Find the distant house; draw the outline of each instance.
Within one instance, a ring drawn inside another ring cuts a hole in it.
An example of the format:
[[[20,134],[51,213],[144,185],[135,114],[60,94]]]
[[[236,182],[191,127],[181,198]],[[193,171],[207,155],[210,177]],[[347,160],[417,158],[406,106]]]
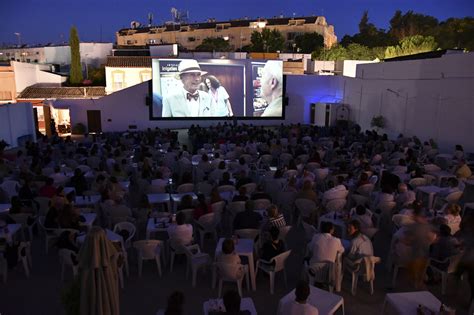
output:
[[[148,56],[110,56],[107,58],[106,69],[106,93],[109,94],[119,91],[123,89],[152,79],[151,62],[152,58]]]

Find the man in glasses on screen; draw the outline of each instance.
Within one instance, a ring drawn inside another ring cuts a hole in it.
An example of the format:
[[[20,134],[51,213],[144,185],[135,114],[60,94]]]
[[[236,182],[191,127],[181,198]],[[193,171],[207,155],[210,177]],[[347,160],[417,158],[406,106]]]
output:
[[[163,106],[162,117],[207,117],[212,116],[211,109],[211,98],[208,93],[199,89],[202,82],[201,76],[208,72],[201,71],[198,61],[191,59],[186,59],[181,61],[178,67],[178,72],[177,77],[182,83],[182,88],[173,91],[171,95],[163,98]]]
[[[283,80],[282,65],[280,61],[270,60],[264,65],[261,81],[261,96],[268,104],[261,116],[262,117],[282,117],[282,92]]]

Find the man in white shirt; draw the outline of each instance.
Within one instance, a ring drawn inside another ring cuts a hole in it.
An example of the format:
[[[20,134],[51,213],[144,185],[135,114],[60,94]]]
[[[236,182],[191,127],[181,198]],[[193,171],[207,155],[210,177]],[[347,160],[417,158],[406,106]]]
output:
[[[170,239],[173,244],[177,245],[188,245],[192,243],[193,239],[193,227],[189,224],[185,224],[185,216],[183,212],[178,212],[176,219],[176,224],[172,224],[168,227],[167,231]]]
[[[360,232],[360,222],[356,220],[353,220],[348,223],[347,230],[348,234],[351,238],[350,248],[348,253],[346,257],[352,260],[356,260],[363,257],[368,256],[373,256],[373,247],[370,239],[365,235]]]
[[[321,224],[321,233],[314,235],[309,245],[308,244],[308,249],[312,252],[312,256],[310,260],[310,265],[320,262],[336,262],[337,253],[344,253],[344,248],[339,238],[332,236],[334,232],[334,225],[330,222],[323,221]]]
[[[50,177],[54,180],[54,184],[55,186],[62,185],[62,186],[65,185],[68,180],[69,180],[67,176],[62,173],[61,174],[60,167],[56,166],[54,169],[54,173],[49,176]]]
[[[163,98],[163,102],[162,117],[208,117],[212,115],[211,102],[211,97],[207,92],[199,90],[199,87],[202,82],[201,76],[208,72],[201,71],[200,66],[196,60],[190,59],[183,59],[178,66],[179,78],[183,84],[182,87],[173,93]]]
[[[342,176],[338,176],[337,179],[337,185],[324,192],[323,197],[323,205],[326,205],[328,201],[335,199],[345,199],[347,196],[347,192],[348,192],[346,187],[343,183],[344,181],[344,177]]]
[[[295,290],[295,301],[290,301],[284,304],[279,311],[279,315],[319,315],[318,309],[314,306],[306,302],[310,293],[310,288],[307,282],[300,281],[297,286]]]

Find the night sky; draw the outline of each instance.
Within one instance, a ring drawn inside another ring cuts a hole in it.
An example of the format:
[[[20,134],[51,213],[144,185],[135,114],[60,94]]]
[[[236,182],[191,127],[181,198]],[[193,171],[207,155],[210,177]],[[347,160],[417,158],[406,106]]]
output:
[[[333,24],[339,40],[346,34],[352,35],[357,32],[358,23],[364,10],[369,10],[369,20],[378,27],[387,29],[389,20],[398,8],[404,12],[409,10],[433,16],[441,20],[451,17],[474,16],[474,0],[337,0],[327,1],[305,0],[184,0],[177,1],[165,0],[48,0],[2,0],[0,8],[0,44],[15,44],[19,41],[15,33],[20,33],[22,44],[35,44],[58,43],[68,40],[70,26],[77,26],[81,41],[101,41],[115,42],[115,32],[121,28],[130,27],[130,22],[134,20],[146,24],[149,11],[154,15],[154,24],[160,24],[171,19],[170,9],[175,6],[178,10],[189,11],[189,22],[201,22],[211,17],[221,20],[244,18],[271,17],[279,15],[294,16],[325,15],[329,24]]]

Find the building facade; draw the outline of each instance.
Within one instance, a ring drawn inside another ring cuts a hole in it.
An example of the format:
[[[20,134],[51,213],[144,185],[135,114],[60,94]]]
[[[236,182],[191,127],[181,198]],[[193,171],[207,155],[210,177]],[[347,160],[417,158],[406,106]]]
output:
[[[110,94],[131,86],[147,81],[152,79],[151,61],[151,57],[143,56],[109,56],[105,67],[106,77],[106,94]]]
[[[337,38],[334,32],[334,26],[327,24],[325,17],[322,16],[286,18],[281,17],[277,18],[250,20],[246,19],[242,20],[235,20],[219,22],[211,21],[204,23],[192,23],[188,24],[168,23],[164,25],[158,26],[131,28],[121,29],[116,33],[117,45],[130,47],[141,46],[167,44],[178,44],[189,50],[194,50],[202,43],[205,38],[223,38],[228,41],[233,50],[238,50],[243,47],[251,44],[251,34],[255,31],[262,31],[263,29],[278,30],[284,36],[287,48],[294,49],[293,42],[295,37],[301,34],[315,32],[323,36],[325,46],[329,48],[337,43]]]
[[[0,49],[0,59],[28,63],[50,64],[65,65],[69,65],[71,61],[70,49],[69,45],[59,45],[57,46],[27,47],[15,48],[10,48]],[[113,44],[111,43],[80,43],[80,49],[81,61],[84,65],[97,67],[105,63],[108,55],[111,55]]]

